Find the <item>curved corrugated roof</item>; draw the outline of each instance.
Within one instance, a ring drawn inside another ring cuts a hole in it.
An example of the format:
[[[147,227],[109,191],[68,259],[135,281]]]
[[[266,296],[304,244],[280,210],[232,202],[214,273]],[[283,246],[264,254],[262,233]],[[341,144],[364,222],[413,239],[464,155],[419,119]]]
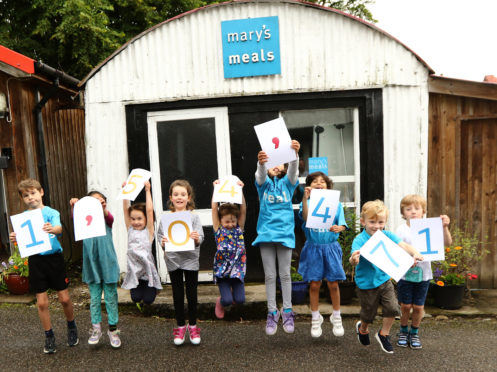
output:
[[[203,11],[204,9],[231,5],[234,3],[265,3],[275,3],[275,0],[233,0],[217,4],[213,4],[191,10],[166,20],[148,29],[131,39],[123,45],[92,70],[79,84],[80,87],[84,86],[88,80],[92,78],[99,70],[131,44],[150,32],[170,22],[197,12]],[[372,29],[381,33],[400,44],[415,56],[416,59],[428,69],[430,74],[435,74],[434,70],[418,55],[413,50],[391,35],[373,24],[362,19],[339,10],[311,3],[301,0],[278,0],[276,2],[298,4],[302,6],[316,8],[325,11],[333,12],[352,19],[363,24]]]

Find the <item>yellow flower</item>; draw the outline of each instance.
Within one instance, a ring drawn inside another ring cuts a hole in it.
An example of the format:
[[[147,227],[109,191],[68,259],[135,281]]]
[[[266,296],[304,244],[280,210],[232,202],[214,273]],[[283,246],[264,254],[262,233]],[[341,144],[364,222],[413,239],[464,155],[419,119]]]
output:
[[[460,250],[463,248],[461,246],[457,246],[453,248],[456,250]]]
[[[454,267],[457,267],[457,264],[452,263],[448,266]]]
[[[445,285],[443,281],[437,281],[436,285],[437,284],[439,286],[444,286]]]
[[[449,253],[450,252],[450,248],[446,248],[446,252]]]

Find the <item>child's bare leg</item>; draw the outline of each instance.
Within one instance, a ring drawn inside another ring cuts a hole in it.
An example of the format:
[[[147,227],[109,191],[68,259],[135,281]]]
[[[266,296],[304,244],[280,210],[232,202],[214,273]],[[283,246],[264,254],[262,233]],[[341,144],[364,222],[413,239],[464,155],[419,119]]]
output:
[[[310,284],[309,292],[310,304],[311,311],[318,311],[319,309],[319,292],[321,285],[321,281],[311,281]]]
[[[395,318],[393,317],[384,317],[383,320],[382,329],[381,327],[380,334],[383,336],[388,336],[390,332],[390,330],[395,320]]]
[[[411,308],[412,308],[412,304],[404,304],[402,302],[400,307],[401,311],[400,324],[402,326],[407,326],[409,321]],[[413,315],[413,323],[414,321],[414,313]]]
[[[58,299],[62,306],[66,317],[67,321],[71,321],[74,320],[74,315],[73,304],[70,298],[69,292],[67,288],[63,290],[57,292],[58,296]]]
[[[412,326],[418,328],[419,328],[420,324],[424,314],[424,306],[414,305],[413,307],[412,322]]]
[[[48,306],[49,304],[47,292],[41,292],[43,293],[38,293],[36,294],[37,306],[39,317],[43,327],[44,331],[48,331],[52,328],[49,311],[49,307]]]
[[[330,294],[333,310],[338,311],[340,310],[340,293],[338,283],[337,281],[331,282],[327,282]]]

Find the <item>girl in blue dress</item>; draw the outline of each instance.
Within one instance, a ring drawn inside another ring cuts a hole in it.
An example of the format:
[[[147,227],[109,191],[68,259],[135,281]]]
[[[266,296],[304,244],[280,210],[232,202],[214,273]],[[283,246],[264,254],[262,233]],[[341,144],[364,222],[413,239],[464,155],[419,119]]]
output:
[[[343,206],[339,203],[332,227],[328,230],[324,229],[306,228],[306,224],[308,213],[308,201],[312,189],[333,189],[333,183],[328,176],[321,172],[314,172],[307,176],[303,199],[300,207],[299,216],[303,222],[302,226],[307,240],[301,252],[298,272],[302,275],[304,281],[310,282],[309,296],[312,315],[311,332],[311,337],[320,337],[322,333],[323,316],[319,313],[319,293],[322,279],[326,279],[332,302],[333,312],[330,318],[335,336],[343,336],[344,332],[341,319],[340,308],[340,295],[338,281],[346,279],[342,264],[342,250],[338,241],[339,233],[347,228]]]
[[[255,176],[256,180],[255,184],[259,195],[260,208],[257,226],[257,237],[252,246],[259,246],[264,270],[268,311],[266,326],[266,335],[274,335],[277,331],[277,325],[281,314],[284,332],[294,333],[294,313],[292,309],[290,268],[291,264],[292,251],[295,247],[294,216],[292,201],[293,194],[298,185],[298,153],[300,146],[298,141],[292,140],[291,147],[297,153],[297,159],[287,165],[283,164],[267,169],[266,164],[269,158],[263,150],[258,153],[258,164]],[[278,310],[276,300],[276,261],[278,261],[278,273],[281,283],[283,302],[283,309]]]
[[[215,313],[216,317],[220,319],[224,318],[224,308],[233,304],[243,304],[245,301],[244,278],[246,271],[246,253],[243,233],[246,217],[246,203],[242,192],[242,203],[239,208],[236,204],[226,203],[219,206],[219,203],[212,201],[212,217],[214,234],[217,247],[217,251],[214,258],[213,273],[214,281],[218,286],[221,295],[216,299]],[[238,184],[242,187],[244,186],[242,182],[238,180]],[[214,185],[220,182],[215,180]]]

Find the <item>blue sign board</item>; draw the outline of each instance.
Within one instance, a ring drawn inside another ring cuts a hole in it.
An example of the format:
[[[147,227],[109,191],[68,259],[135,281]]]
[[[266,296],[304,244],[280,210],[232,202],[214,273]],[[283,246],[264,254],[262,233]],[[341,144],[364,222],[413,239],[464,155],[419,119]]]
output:
[[[280,48],[279,43],[279,23],[277,15],[270,17],[265,17],[223,21],[221,23],[223,54],[224,78],[231,78],[266,75],[281,74]]]
[[[313,157],[315,158],[310,158],[308,159],[309,165],[309,174],[315,172],[320,171],[327,175],[328,175],[328,161],[327,157]]]

